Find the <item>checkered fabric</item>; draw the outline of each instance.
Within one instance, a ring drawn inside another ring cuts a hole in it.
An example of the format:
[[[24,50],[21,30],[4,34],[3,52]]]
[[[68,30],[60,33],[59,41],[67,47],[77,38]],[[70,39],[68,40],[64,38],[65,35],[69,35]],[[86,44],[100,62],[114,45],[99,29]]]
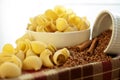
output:
[[[97,62],[91,63],[85,65],[81,65],[74,67],[58,69],[44,70],[36,72],[32,73],[34,72],[29,72],[25,73],[27,72],[24,73],[20,76],[16,78],[12,79],[3,79],[6,80],[120,80],[120,56],[113,58],[112,61]]]

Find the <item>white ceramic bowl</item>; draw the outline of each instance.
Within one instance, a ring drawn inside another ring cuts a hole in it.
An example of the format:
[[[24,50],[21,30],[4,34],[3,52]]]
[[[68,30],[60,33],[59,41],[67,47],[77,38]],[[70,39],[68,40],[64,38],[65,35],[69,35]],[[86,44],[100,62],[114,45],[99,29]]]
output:
[[[96,19],[94,26],[93,25],[92,37],[96,37],[97,36],[104,31],[108,29],[112,29],[112,35],[109,43],[107,47],[104,51],[106,53],[112,53],[119,54],[120,52],[120,17],[118,13],[113,12],[106,10],[105,10],[101,12]]]
[[[28,31],[27,33],[31,36],[36,40],[44,42],[47,44],[50,44],[48,43],[53,44],[58,48],[60,48],[69,46],[73,46],[81,43],[87,40],[89,40],[90,36],[90,28],[86,30],[77,31],[69,32],[57,32],[53,33],[45,32],[40,32]]]

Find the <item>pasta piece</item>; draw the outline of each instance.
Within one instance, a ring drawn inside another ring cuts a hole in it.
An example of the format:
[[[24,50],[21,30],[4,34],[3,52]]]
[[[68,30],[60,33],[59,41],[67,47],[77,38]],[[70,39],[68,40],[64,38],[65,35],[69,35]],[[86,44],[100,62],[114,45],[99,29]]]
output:
[[[66,12],[66,10],[63,6],[57,5],[59,6],[55,6],[54,9],[55,13],[58,13],[56,14],[60,16]]]
[[[10,62],[6,62],[1,65],[0,66],[0,78],[8,78],[17,77],[21,75],[22,74],[21,69],[22,68],[20,68],[15,64]]]
[[[17,45],[16,49],[18,50],[22,50],[25,54],[26,52],[29,48],[26,42],[24,41],[19,41],[17,44]]]
[[[22,68],[22,62],[16,55],[12,55],[10,62],[15,63],[18,67]]]
[[[68,51],[67,48],[62,48],[64,49],[61,49],[55,52],[53,56],[53,60],[56,65],[62,65],[67,59],[70,55],[69,49]]]
[[[67,21],[63,18],[58,18],[56,21],[56,26],[57,30],[61,32],[65,30],[66,28],[67,30],[68,25]]]
[[[8,61],[10,61],[12,56],[13,55],[9,54],[0,53],[0,65],[5,62]]]
[[[40,41],[31,41],[31,47],[32,51],[36,54],[39,54],[46,49],[46,44]]]
[[[58,49],[52,44],[48,44],[47,46],[47,50],[48,49],[53,53]]]
[[[16,50],[17,49],[18,50],[22,50],[25,54],[28,49],[32,49],[31,48],[30,40],[28,39],[24,39],[26,40],[19,41],[17,44]]]
[[[37,26],[36,28],[36,32],[45,32],[44,27],[42,26]]]
[[[47,18],[53,20],[55,20],[59,17],[57,15],[53,10],[49,9],[44,12],[46,13],[44,13]]]
[[[20,50],[15,54],[22,62],[25,58],[25,55],[23,51],[21,50]]]
[[[45,27],[47,23],[47,19],[44,18],[43,15],[39,15],[35,17],[36,21],[36,22],[38,25],[39,26],[44,26]]]
[[[53,64],[51,59],[50,56],[52,56],[52,52],[48,49],[45,49],[40,55],[40,57],[44,66],[46,67],[50,67],[49,68],[54,66],[54,64]]]
[[[2,49],[2,52],[5,53],[11,54],[15,54],[16,51],[15,50],[13,46],[11,46],[13,45],[8,43],[4,45]]]
[[[28,56],[30,57],[26,57],[26,58],[23,62],[23,69],[26,70],[36,70],[36,71],[41,69],[42,65],[42,63],[41,59],[37,56]]]
[[[31,56],[38,56],[30,49],[28,49],[26,53],[26,57]]]
[[[88,20],[87,21],[86,17],[82,17],[82,18],[76,15],[72,10],[73,9],[67,9],[62,6],[58,5],[59,6],[55,6],[53,10],[51,9],[46,10],[44,13],[45,14],[40,14],[40,15],[33,17],[35,18],[30,18],[30,25],[29,23],[27,29],[30,30],[40,32],[66,32],[71,31],[75,31],[77,30],[73,30],[75,29],[71,27],[76,27],[78,31],[79,30],[84,30],[88,28],[89,28],[90,24]]]

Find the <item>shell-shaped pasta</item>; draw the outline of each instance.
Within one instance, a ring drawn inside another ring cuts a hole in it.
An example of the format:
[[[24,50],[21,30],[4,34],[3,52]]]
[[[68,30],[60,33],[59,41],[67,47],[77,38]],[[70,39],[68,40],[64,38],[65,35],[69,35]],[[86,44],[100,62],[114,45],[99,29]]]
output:
[[[83,20],[78,24],[78,26],[80,30],[84,30],[89,28],[90,24],[86,18],[85,17],[81,19]]]
[[[21,75],[21,68],[20,68],[15,64],[10,62],[6,62],[0,65],[0,78],[9,78],[16,77]]]
[[[2,49],[2,52],[5,53],[11,54],[15,54],[16,51],[15,50],[12,44],[8,43],[4,45]]]
[[[60,16],[65,13],[66,11],[65,7],[58,5],[59,6],[55,6],[54,9],[55,13],[58,13],[56,14]]]
[[[16,55],[12,55],[11,59],[10,63],[11,62],[15,63],[18,67],[22,68],[22,62]]]
[[[65,30],[66,28],[67,30],[68,24],[67,22],[66,19],[62,18],[58,18],[56,21],[56,26],[57,30],[61,32]]]
[[[68,51],[67,48],[62,48],[64,49],[61,49],[55,52],[53,56],[53,60],[56,65],[60,65],[64,63],[70,55],[69,49]]]
[[[26,70],[37,70],[41,69],[42,65],[42,63],[41,59],[37,56],[30,56],[26,57],[26,58],[23,62],[23,69]]]
[[[22,68],[22,63],[20,59],[15,55],[2,54],[0,57],[1,62],[0,60],[1,63],[8,62],[10,62],[15,63],[18,67]]]
[[[24,40],[29,49],[31,49],[31,41],[28,39],[26,39]]]
[[[54,65],[52,62],[51,58],[49,57],[52,56],[52,52],[48,49],[45,49],[40,55],[40,57],[44,66],[47,67],[53,67]]]
[[[68,16],[70,17],[68,19],[69,23],[76,26],[81,20],[82,22],[82,19],[78,16],[74,15],[76,14],[72,14]]]
[[[73,27],[72,29],[73,26],[79,29],[76,30],[83,30],[89,28],[90,24],[88,20],[87,21],[86,17],[83,17],[83,18],[76,15],[72,10],[73,9],[66,9],[65,7],[58,5],[59,6],[55,6],[53,10],[52,9],[48,9],[43,13],[45,14],[41,14],[36,16],[32,18],[30,18],[30,22],[27,27],[28,31],[29,30],[40,32],[44,32],[42,31],[49,32],[57,32],[55,31],[61,32],[74,31]],[[67,29],[67,27],[69,27],[70,25],[70,28]]]
[[[25,54],[28,49],[29,48],[25,41],[19,41],[17,44],[17,45],[16,49],[18,50],[22,50]]]
[[[48,49],[53,53],[58,49],[52,44],[48,44],[47,46],[47,50]]]
[[[4,54],[3,52],[1,53],[0,54],[0,58],[3,57],[10,57],[14,54]]]
[[[57,15],[53,10],[49,9],[44,12],[46,13],[44,13],[47,18],[53,20],[55,20],[59,17]]]
[[[85,15],[83,18],[82,16],[82,19],[86,24],[89,28],[90,24],[90,23],[87,19]]]
[[[31,49],[27,49],[29,50],[26,52],[26,57],[31,56],[36,56],[36,55]]]
[[[51,28],[52,32],[55,32],[57,30],[56,27],[55,21],[52,21],[51,19],[50,25],[51,23]]]
[[[7,61],[11,61],[11,59],[12,55],[10,54],[8,54],[0,53],[0,65],[5,62]]]
[[[36,28],[36,32],[45,32],[44,27],[42,26],[37,26]]]
[[[44,30],[47,32],[53,32],[52,27],[50,21],[46,26],[45,28],[44,26]]]
[[[42,16],[44,15],[39,15],[35,17],[36,21],[36,22],[38,25],[39,26],[46,26],[47,20]]]
[[[24,39],[26,40],[20,41],[18,42],[17,45],[16,49],[18,50],[22,50],[25,54],[27,50],[31,48],[30,40],[28,39]]]
[[[31,48],[34,53],[39,54],[43,51],[45,50],[46,46],[46,44],[40,41],[31,41]]]
[[[25,56],[24,52],[21,50],[20,50],[15,54],[22,62],[24,60]]]

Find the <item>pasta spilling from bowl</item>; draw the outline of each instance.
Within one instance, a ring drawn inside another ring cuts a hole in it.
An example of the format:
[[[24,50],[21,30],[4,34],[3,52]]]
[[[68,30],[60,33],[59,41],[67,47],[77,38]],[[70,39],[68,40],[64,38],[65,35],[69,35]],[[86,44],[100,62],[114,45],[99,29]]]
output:
[[[16,47],[14,48],[12,45],[12,44],[7,43],[4,45],[0,54],[0,78],[6,78],[6,77],[8,78],[20,76],[22,74],[22,70],[33,70],[37,71],[41,69],[42,67],[43,66],[49,68],[51,68],[58,65],[62,65],[67,59],[70,55],[70,52],[66,49],[68,48],[65,48],[57,49],[54,45],[50,44],[46,44],[40,41],[30,41],[29,39],[25,39],[23,40],[22,40],[16,43]],[[60,62],[62,61],[62,63],[58,63]],[[60,56],[61,55],[63,56]]]
[[[42,41],[34,39],[33,37],[26,33],[21,37],[16,40],[16,44],[15,48],[12,44],[8,43],[7,43],[4,45],[0,54],[0,79],[3,78],[8,78],[17,77],[21,75],[23,70],[32,70],[36,71],[40,70],[43,66],[49,68],[54,68],[52,67],[63,65],[70,56],[70,54],[69,50],[65,47],[59,48],[53,44],[51,43],[49,44]],[[56,6],[53,10],[51,9],[46,10],[43,14],[38,15],[32,18],[30,18],[30,22],[27,27],[27,31],[28,30],[36,32],[63,32],[78,31],[88,29],[90,25],[86,17],[80,17],[75,14],[71,9],[65,9],[64,7],[60,6]],[[38,39],[38,35],[37,38]]]
[[[67,9],[62,6],[55,6],[54,9],[48,9],[42,14],[40,14],[34,17],[30,18],[30,22],[27,27],[27,31],[28,30],[39,32],[65,32],[74,31],[78,31],[88,29],[90,25],[89,22],[86,17],[80,17],[75,14],[71,9]]]

